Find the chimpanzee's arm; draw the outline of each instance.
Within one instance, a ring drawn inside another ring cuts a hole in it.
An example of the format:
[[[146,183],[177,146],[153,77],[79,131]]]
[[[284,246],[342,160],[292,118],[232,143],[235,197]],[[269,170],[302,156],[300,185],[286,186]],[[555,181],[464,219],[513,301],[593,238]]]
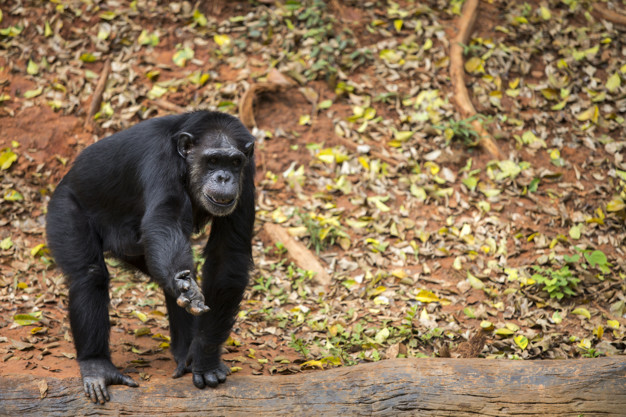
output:
[[[147,208],[141,223],[141,232],[147,266],[151,277],[168,293],[177,299],[177,303],[191,314],[199,315],[208,310],[204,302],[204,297],[195,280],[195,269],[189,239],[192,227],[191,225],[190,210],[185,210],[184,204],[188,201],[182,193],[179,197],[175,194],[162,198],[155,197],[155,201],[150,203]]]

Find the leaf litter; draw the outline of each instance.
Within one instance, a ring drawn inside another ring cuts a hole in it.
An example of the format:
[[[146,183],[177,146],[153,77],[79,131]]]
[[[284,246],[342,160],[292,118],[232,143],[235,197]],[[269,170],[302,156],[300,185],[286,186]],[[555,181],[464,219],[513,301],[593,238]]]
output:
[[[272,4],[234,2],[205,10],[187,2],[114,2],[8,3],[0,21],[0,149],[2,212],[0,227],[0,356],[5,370],[38,374],[78,375],[67,317],[67,287],[45,248],[44,223],[46,201],[76,153],[96,139],[176,108],[204,108],[236,114],[245,92],[256,84],[271,82],[278,73],[290,80],[287,87],[260,93],[253,106],[258,155],[258,215],[254,245],[255,269],[235,329],[225,346],[227,362],[235,372],[255,374],[293,373],[399,357],[577,358],[625,353],[624,243],[625,233],[626,61],[623,28],[590,15],[587,3],[575,1],[485,1],[470,43],[464,45],[466,82],[480,121],[493,134],[506,160],[492,161],[479,147],[471,123],[456,111],[449,82],[449,48],[462,2],[427,1],[331,2],[304,0]],[[111,306],[113,362],[144,379],[168,377],[172,371],[165,303],[157,286],[109,258],[112,275]],[[326,268],[333,281],[326,291],[315,285],[314,274],[299,267],[283,244],[262,231],[265,223],[276,224],[309,248]],[[106,58],[112,61],[92,133],[81,130],[77,121],[84,118]],[[194,253],[200,253],[206,233],[194,237]],[[608,6],[618,8],[623,2],[612,0]],[[40,128],[29,132],[33,119]]]

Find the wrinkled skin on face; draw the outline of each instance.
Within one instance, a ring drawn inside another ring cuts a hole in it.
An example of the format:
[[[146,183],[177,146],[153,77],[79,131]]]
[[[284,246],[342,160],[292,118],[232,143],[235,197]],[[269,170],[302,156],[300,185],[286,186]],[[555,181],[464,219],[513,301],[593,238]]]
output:
[[[197,203],[212,215],[217,216],[226,216],[234,211],[242,190],[243,178],[242,170],[248,162],[248,157],[246,153],[250,152],[253,142],[248,142],[239,147],[224,133],[219,131],[210,133],[201,138],[195,138],[187,133],[182,133],[179,138],[179,153],[186,158],[189,168],[189,182],[191,195],[195,197]]]

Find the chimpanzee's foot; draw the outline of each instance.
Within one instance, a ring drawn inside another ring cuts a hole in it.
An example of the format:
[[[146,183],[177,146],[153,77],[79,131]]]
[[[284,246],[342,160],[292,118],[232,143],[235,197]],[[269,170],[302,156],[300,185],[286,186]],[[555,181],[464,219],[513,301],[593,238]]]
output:
[[[193,373],[193,382],[196,387],[201,389],[207,386],[214,388],[220,383],[225,382],[227,376],[231,374],[230,368],[220,360],[219,361],[218,365],[213,369],[199,371],[194,368]]]
[[[191,367],[185,365],[185,360],[180,360],[182,361],[177,361],[177,366],[172,376],[172,378],[178,378],[190,372],[191,372]]]
[[[103,404],[110,399],[107,387],[109,385],[126,385],[132,387],[138,387],[138,384],[130,377],[122,374],[112,363],[109,359],[92,359],[79,362],[85,395],[90,398],[92,402]]]

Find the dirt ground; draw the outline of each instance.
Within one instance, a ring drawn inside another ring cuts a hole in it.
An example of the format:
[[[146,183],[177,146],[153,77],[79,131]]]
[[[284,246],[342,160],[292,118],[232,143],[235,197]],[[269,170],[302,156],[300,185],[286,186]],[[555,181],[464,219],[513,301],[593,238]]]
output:
[[[289,374],[397,357],[464,356],[510,359],[571,358],[624,354],[626,317],[624,245],[624,184],[626,180],[626,31],[598,16],[589,2],[491,0],[480,3],[478,22],[465,56],[466,84],[475,108],[505,158],[497,162],[481,147],[456,108],[449,72],[449,48],[457,27],[460,2],[420,1],[304,1],[298,2],[125,2],[2,2],[0,20],[0,141],[2,185],[0,227],[0,373],[79,376],[67,314],[67,286],[44,246],[46,201],[79,152],[94,141],[148,118],[199,108],[236,113],[244,92],[276,70],[294,84],[279,91],[262,94],[255,100],[253,133],[257,138],[257,221],[254,242],[255,270],[224,358],[235,374]],[[114,363],[137,380],[169,378],[176,366],[168,351],[169,331],[161,291],[145,277],[111,260],[111,346]],[[312,251],[332,276],[331,288],[319,294],[314,281],[262,228],[268,222],[280,224]],[[113,63],[97,118],[87,118],[94,91],[107,59]],[[609,10],[626,10],[626,1],[608,1]],[[541,284],[536,274],[554,279],[554,291]],[[200,251],[207,234],[194,236],[194,248]],[[191,49],[194,55],[181,65],[180,56]],[[556,296],[565,287],[573,293]]]

